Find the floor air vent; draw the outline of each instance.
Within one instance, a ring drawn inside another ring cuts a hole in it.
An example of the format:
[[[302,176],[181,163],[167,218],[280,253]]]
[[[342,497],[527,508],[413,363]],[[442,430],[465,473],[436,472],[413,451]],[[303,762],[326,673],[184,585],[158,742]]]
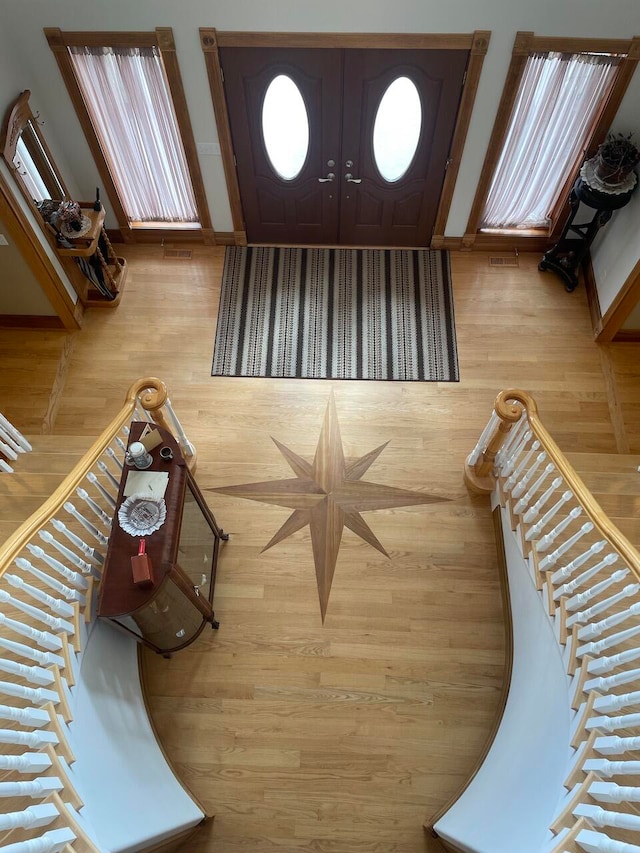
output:
[[[190,249],[183,249],[169,248],[165,247],[163,255],[164,259],[191,260],[193,255],[192,250]]]
[[[489,265],[492,267],[518,267],[519,263],[518,256],[489,256]]]

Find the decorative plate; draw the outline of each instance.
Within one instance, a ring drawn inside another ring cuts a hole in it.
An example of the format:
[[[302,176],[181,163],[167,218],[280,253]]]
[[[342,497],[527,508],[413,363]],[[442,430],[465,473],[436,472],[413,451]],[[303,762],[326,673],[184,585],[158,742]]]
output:
[[[141,494],[133,494],[119,507],[118,518],[121,528],[130,535],[139,537],[151,534],[160,528],[166,519],[166,505],[163,498],[151,498],[147,495]]]

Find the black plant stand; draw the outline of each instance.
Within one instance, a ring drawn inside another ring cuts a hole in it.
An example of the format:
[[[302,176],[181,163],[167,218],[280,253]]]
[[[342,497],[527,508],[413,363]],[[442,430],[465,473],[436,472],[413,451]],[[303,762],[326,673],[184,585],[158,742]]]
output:
[[[545,253],[538,267],[541,271],[550,270],[556,273],[564,280],[566,291],[571,292],[577,287],[580,265],[587,255],[591,244],[600,228],[608,222],[614,211],[623,207],[628,203],[635,189],[635,185],[627,192],[617,194],[601,192],[590,187],[583,178],[579,177],[573,186],[569,200],[571,212],[559,240],[554,247]],[[581,203],[594,210],[591,220],[580,223],[574,222],[579,209]]]

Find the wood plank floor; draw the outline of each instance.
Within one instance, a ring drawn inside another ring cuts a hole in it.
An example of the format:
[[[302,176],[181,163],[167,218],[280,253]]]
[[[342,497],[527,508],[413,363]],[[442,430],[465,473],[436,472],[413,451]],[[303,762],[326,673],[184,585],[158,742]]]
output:
[[[199,453],[198,479],[203,490],[289,477],[292,472],[271,437],[312,461],[331,391],[335,399],[345,456],[357,459],[392,438],[366,474],[370,481],[447,498],[442,502],[363,514],[389,558],[345,529],[324,624],[321,619],[309,529],[302,529],[262,554],[263,547],[291,514],[288,509],[207,491],[213,512],[232,538],[222,549],[215,600],[220,631],[206,630],[194,645],[168,660],[145,654],[147,684],[155,720],[169,754],[192,789],[217,818],[187,846],[194,853],[413,853],[436,849],[420,828],[467,779],[490,729],[500,694],[504,651],[503,628],[492,523],[486,499],[469,496],[462,483],[462,464],[485,423],[498,390],[521,386],[535,396],[544,422],[564,450],[615,453],[623,429],[631,450],[640,450],[638,347],[609,347],[611,370],[604,373],[599,349],[593,342],[583,288],[568,295],[554,275],[537,272],[538,257],[521,255],[519,268],[492,269],[481,253],[455,253],[452,265],[461,380],[458,384],[246,379],[210,377],[223,250],[196,248],[192,262],[164,260],[160,247],[122,247],[130,263],[130,279],[120,308],[90,312],[70,347],[68,333],[0,331],[0,408],[25,431],[96,435],[120,406],[128,383],[145,374],[166,379],[174,405]],[[619,381],[620,423],[613,424],[608,405],[608,382]]]

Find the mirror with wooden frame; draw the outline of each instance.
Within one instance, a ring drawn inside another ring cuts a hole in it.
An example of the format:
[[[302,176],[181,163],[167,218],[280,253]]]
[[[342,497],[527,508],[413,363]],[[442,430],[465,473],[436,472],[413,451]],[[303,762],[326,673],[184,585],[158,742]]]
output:
[[[38,116],[32,112],[29,102],[30,91],[25,89],[9,108],[5,117],[0,143],[2,156],[10,168],[21,191],[31,205],[48,198],[62,200],[69,197],[67,189],[39,127]]]

